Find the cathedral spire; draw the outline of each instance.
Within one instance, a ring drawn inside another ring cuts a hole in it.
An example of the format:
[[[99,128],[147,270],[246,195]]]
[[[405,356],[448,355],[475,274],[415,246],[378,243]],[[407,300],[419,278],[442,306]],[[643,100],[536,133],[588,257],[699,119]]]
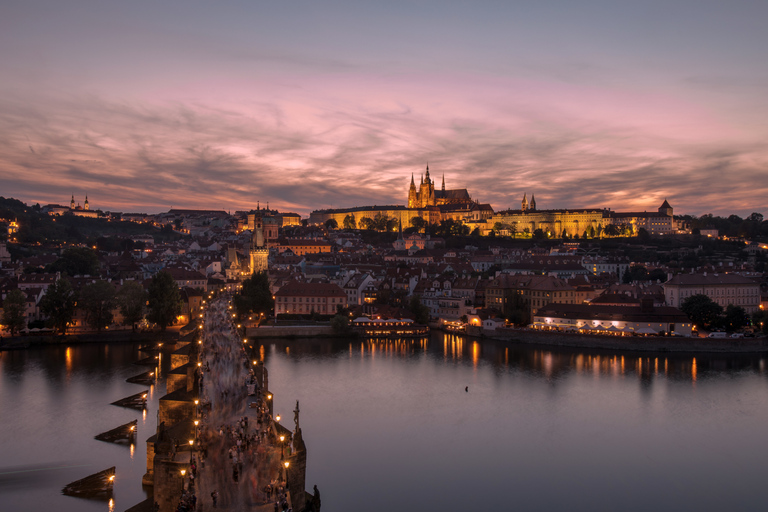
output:
[[[444,173],[442,176],[442,190],[445,191],[445,182]]]
[[[528,208],[528,203],[526,194],[524,192],[524,196],[522,200],[521,209],[522,211],[526,211]]]
[[[414,174],[412,173],[411,187],[414,188],[415,188]]]
[[[532,195],[529,207],[530,207],[530,210],[535,210],[536,208],[536,206],[535,197],[533,193]]]

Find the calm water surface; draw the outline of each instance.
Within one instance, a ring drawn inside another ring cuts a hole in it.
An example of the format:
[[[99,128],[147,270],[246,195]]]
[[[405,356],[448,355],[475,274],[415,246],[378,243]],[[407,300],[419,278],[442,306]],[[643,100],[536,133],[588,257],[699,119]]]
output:
[[[552,351],[488,342],[479,343],[441,334],[413,342],[307,341],[279,342],[253,346],[267,364],[277,411],[291,428],[295,400],[301,400],[300,422],[308,449],[307,489],[319,485],[325,511],[538,510],[765,510],[764,482],[768,467],[764,438],[768,417],[768,381],[763,357],[705,357],[623,354],[589,351]],[[145,470],[145,438],[155,431],[157,400],[166,391],[162,377],[151,389],[149,414],[107,405],[113,401],[148,388],[124,380],[147,369],[131,363],[142,356],[136,344],[59,347],[0,354],[0,510],[109,510],[109,503],[64,497],[59,490],[67,483],[113,465],[117,467],[114,510],[123,511],[147,497],[139,482]],[[132,449],[93,440],[94,435],[139,418],[139,445]]]

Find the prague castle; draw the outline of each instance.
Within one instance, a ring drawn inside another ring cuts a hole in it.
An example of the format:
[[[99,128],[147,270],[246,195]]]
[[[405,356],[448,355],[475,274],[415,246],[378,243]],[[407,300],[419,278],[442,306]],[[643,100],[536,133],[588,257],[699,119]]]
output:
[[[339,228],[350,227],[362,227],[366,221],[381,218],[393,219],[404,228],[410,226],[412,219],[419,217],[429,224],[437,224],[445,220],[459,221],[469,226],[471,230],[478,229],[481,234],[487,235],[494,231],[500,231],[507,234],[529,236],[539,229],[549,237],[598,236],[609,234],[637,235],[642,229],[653,235],[670,234],[678,231],[671,205],[666,201],[654,212],[617,212],[604,208],[591,208],[538,210],[534,194],[528,201],[527,194],[522,195],[521,208],[495,212],[489,204],[482,204],[472,199],[467,189],[446,189],[444,175],[440,189],[436,189],[428,167],[417,185],[412,174],[406,205],[372,206],[312,211],[309,223],[319,225],[333,219]]]
[[[408,208],[425,208],[430,206],[447,205],[469,205],[473,203],[467,189],[445,190],[445,177],[442,178],[442,188],[436,191],[434,184],[430,177],[428,164],[426,170],[426,175],[422,177],[419,189],[417,191],[413,175],[410,186],[408,198]]]
[[[354,219],[355,226],[360,226],[363,219],[374,219],[378,216],[393,219],[404,227],[409,227],[413,218],[419,217],[429,224],[436,224],[443,220],[450,219],[460,221],[471,220],[480,221],[488,220],[494,214],[490,204],[482,204],[472,199],[467,189],[458,189],[446,190],[444,176],[442,180],[442,187],[436,190],[434,182],[430,176],[428,165],[425,173],[421,178],[419,187],[417,188],[413,174],[408,193],[407,206],[400,205],[372,206],[312,211],[309,221],[312,224],[323,224],[329,220],[335,220],[340,228],[344,226],[345,219]]]

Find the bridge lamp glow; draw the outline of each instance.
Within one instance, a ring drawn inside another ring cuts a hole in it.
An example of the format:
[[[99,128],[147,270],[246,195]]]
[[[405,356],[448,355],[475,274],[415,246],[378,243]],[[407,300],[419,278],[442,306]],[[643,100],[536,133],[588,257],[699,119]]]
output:
[[[281,416],[278,414],[275,418],[276,422],[280,422]]]
[[[194,425],[197,426],[199,425],[199,420],[194,420]]]
[[[284,464],[285,468],[287,469],[289,467],[290,463],[289,461],[285,461]]]
[[[180,472],[182,477],[184,477],[186,473],[186,469],[181,469]]]
[[[115,475],[111,475],[110,477],[109,475],[109,481],[112,482],[114,481],[115,477]]]
[[[191,439],[188,441],[190,446],[193,446],[194,444],[194,440]]]
[[[272,398],[272,394],[268,394],[267,397],[268,400],[271,400]]]
[[[199,404],[199,400],[197,399],[194,400],[195,405],[198,405]]]

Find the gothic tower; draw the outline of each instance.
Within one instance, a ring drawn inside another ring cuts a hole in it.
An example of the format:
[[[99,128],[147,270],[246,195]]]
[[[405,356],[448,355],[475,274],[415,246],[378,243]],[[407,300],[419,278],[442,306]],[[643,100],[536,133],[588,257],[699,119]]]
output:
[[[253,214],[249,214],[249,225],[252,221],[253,229],[249,254],[250,258],[250,270],[251,274],[255,274],[259,272],[268,272],[268,263],[269,249],[266,247],[263,232],[263,222],[261,216],[257,217]]]
[[[84,205],[84,210],[89,210],[89,203],[88,198],[86,193]]]
[[[529,209],[532,210],[536,210],[536,206],[535,197],[532,193],[532,197],[529,205]]]
[[[528,203],[527,198],[525,192],[523,197],[521,206],[521,210],[525,212],[528,208]]]
[[[73,194],[71,200],[70,205],[70,209],[74,210],[76,206],[74,198],[74,196]]]
[[[418,195],[415,184],[413,175],[412,173],[412,178],[409,190],[408,201],[408,208],[419,208],[418,199]]]

